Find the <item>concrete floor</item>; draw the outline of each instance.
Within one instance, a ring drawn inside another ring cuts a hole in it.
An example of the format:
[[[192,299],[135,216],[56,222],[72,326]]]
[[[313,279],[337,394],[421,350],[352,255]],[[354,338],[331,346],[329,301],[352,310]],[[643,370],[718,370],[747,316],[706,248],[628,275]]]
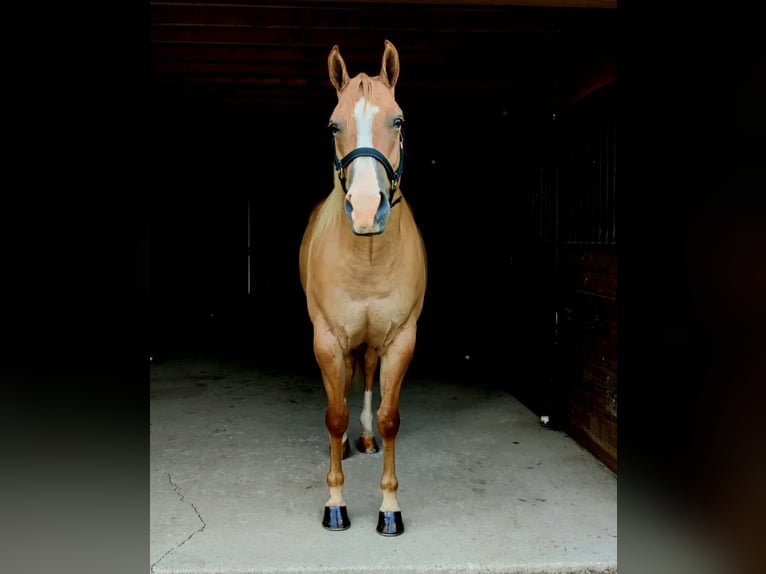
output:
[[[617,477],[565,434],[542,427],[535,415],[511,395],[480,382],[406,378],[401,397],[401,428],[397,444],[398,493],[406,530],[401,537],[385,538],[375,532],[380,495],[379,486],[383,452],[366,456],[355,451],[344,463],[346,500],[352,527],[345,532],[327,532],[320,523],[327,490],[328,449],[324,420],[325,396],[319,375],[295,374],[256,368],[235,361],[178,357],[151,366],[151,488],[150,571],[155,574],[383,572],[528,574],[617,572]],[[353,441],[357,433],[362,390],[357,388],[348,401],[352,412],[349,434]]]

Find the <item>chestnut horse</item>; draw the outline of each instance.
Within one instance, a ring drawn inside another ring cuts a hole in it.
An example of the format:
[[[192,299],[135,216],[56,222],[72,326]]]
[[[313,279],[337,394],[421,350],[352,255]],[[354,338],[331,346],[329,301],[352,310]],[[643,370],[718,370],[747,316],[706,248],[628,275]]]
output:
[[[376,423],[383,445],[382,499],[376,531],[389,537],[401,534],[404,528],[397,498],[398,481],[395,470],[395,443],[400,424],[399,398],[402,381],[414,353],[417,322],[423,305],[426,282],[426,257],[423,241],[412,212],[399,187],[403,164],[403,114],[393,95],[399,72],[399,55],[393,44],[386,41],[379,75],[372,77],[361,73],[351,79],[337,45],[332,48],[328,58],[330,80],[339,98],[328,124],[334,141],[334,190],[312,210],[300,247],[300,276],[313,329],[313,348],[327,395],[326,425],[330,442],[330,463],[327,478],[329,496],[324,509],[323,526],[330,530],[344,530],[351,525],[342,492],[344,481],[342,460],[349,452],[347,433],[349,414],[346,400],[354,373],[365,382],[360,436],[356,446],[364,453],[378,452],[373,429],[372,400],[373,384],[379,360],[380,399]]]

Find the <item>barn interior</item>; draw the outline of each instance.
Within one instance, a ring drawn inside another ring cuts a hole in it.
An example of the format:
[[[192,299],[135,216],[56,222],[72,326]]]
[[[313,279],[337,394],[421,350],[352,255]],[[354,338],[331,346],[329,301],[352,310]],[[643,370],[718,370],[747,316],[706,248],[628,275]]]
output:
[[[297,252],[310,209],[332,189],[332,155],[326,125],[336,97],[326,71],[328,50],[337,43],[351,73],[379,71],[384,39],[395,43],[402,63],[396,96],[405,113],[406,170],[401,187],[414,210],[425,240],[429,262],[429,285],[412,373],[470,372],[490,377],[560,429],[573,433],[612,469],[616,469],[616,148],[617,32],[615,2],[581,2],[301,2],[267,5],[244,2],[151,2],[150,25],[152,194],[151,199],[151,353],[157,360],[181,348],[235,350],[262,361],[314,371],[310,325],[298,277]]]
[[[590,556],[560,554],[553,542],[540,560],[482,563],[480,546],[469,556],[439,566],[437,550],[428,565],[409,563],[413,571],[472,571],[545,571],[556,566],[572,572],[609,572],[616,567],[615,480],[617,468],[617,142],[618,136],[617,13],[615,1],[317,1],[262,4],[244,0],[150,2],[149,23],[151,193],[149,357],[153,365],[153,451],[168,452],[160,426],[173,418],[166,399],[192,397],[179,388],[179,372],[187,372],[187,383],[212,390],[232,381],[231,361],[258,372],[319,381],[311,343],[312,332],[298,276],[298,249],[309,212],[332,188],[332,153],[326,122],[337,98],[328,78],[327,55],[337,43],[351,74],[379,72],[384,39],[395,44],[402,64],[395,95],[405,114],[406,165],[401,189],[413,208],[428,252],[429,284],[408,379],[448,383],[455,397],[475,402],[477,389],[514,398],[509,408],[527,422],[521,442],[540,440],[539,429],[556,434],[571,463],[571,444],[588,455],[576,463],[585,485],[602,485],[588,539],[604,536]],[[199,567],[190,548],[187,563],[162,540],[153,549],[153,568],[157,573]],[[152,488],[163,509],[170,511],[182,485],[160,472]],[[153,520],[153,545],[163,534],[183,534],[162,516]],[[374,562],[366,570],[397,571],[394,565]],[[356,572],[354,560],[330,564]],[[217,567],[244,567],[222,558]],[[301,560],[281,567],[310,568]],[[192,515],[188,533],[200,527]],[[561,530],[577,528],[563,519]],[[472,534],[464,528],[455,540]]]

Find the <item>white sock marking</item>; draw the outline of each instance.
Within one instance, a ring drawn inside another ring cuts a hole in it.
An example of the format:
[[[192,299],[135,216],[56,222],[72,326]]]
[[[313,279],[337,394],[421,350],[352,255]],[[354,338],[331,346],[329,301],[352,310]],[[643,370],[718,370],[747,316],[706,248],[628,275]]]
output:
[[[362,428],[362,436],[373,436],[373,432],[372,423],[373,419],[372,410],[372,391],[364,391],[363,408],[360,417],[360,421]]]

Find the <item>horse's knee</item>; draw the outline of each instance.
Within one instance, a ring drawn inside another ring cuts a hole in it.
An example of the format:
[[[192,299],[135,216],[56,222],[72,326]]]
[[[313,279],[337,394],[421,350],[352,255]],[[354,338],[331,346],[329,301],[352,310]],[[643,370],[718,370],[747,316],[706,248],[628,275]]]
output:
[[[328,407],[326,414],[325,421],[328,432],[333,436],[342,436],[347,429],[349,420],[349,409],[344,405],[339,408]]]
[[[399,409],[392,409],[381,407],[377,412],[378,431],[383,438],[390,438],[395,437],[398,432],[400,424]]]

